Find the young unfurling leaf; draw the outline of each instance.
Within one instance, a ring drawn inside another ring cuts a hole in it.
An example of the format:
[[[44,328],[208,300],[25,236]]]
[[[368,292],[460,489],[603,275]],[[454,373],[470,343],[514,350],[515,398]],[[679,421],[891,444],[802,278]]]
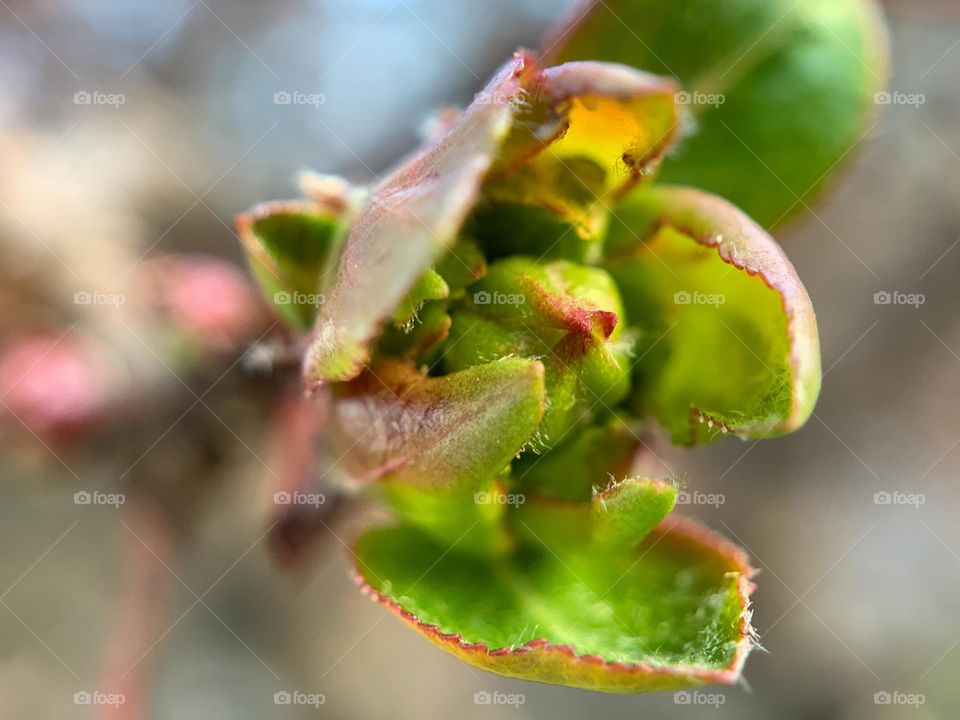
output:
[[[484,486],[498,470],[506,466],[531,435],[544,413],[543,364],[535,360],[508,358],[436,378],[421,374],[407,362],[394,361],[379,363],[353,382],[336,386],[333,405],[335,444],[344,468],[363,484],[379,480],[428,488],[466,486],[471,492]]]
[[[649,342],[637,349],[641,357],[635,368],[635,407],[641,412],[651,412],[666,425],[677,442],[690,443],[715,438],[727,432],[750,437],[767,437],[797,429],[811,414],[820,386],[819,343],[814,313],[807,293],[782,250],[759,226],[724,200],[692,189],[660,186],[637,191],[616,209],[625,224],[611,228],[606,265],[619,284],[631,322],[638,324]]]
[[[336,388],[333,401],[334,444],[342,466],[358,484],[370,486],[406,520],[448,543],[460,541],[462,549],[479,547],[489,553],[506,544],[498,523],[497,505],[476,501],[477,494],[495,492],[495,478],[528,441],[544,414],[544,371],[540,361],[508,358],[435,378],[421,374],[408,363],[394,360],[378,363],[355,380]]]
[[[513,356],[540,358],[545,366],[547,409],[539,429],[539,441],[548,446],[560,442],[573,426],[591,417],[596,408],[615,404],[626,396],[629,389],[628,358],[631,345],[622,341],[619,320],[623,313],[619,293],[610,276],[600,268],[590,268],[563,261],[540,264],[527,257],[517,256],[492,263],[485,277],[471,288],[472,294],[451,309],[453,321],[449,346],[443,360],[446,370],[451,371],[484,363],[497,358]]]
[[[320,303],[323,270],[337,252],[342,230],[341,223],[342,207],[325,207],[311,201],[266,203],[237,218],[236,223],[251,269],[271,307],[294,328],[305,331],[311,327]]]
[[[436,543],[408,526],[374,530],[361,537],[355,549],[356,569],[363,589],[444,650],[477,667],[508,676],[610,692],[634,692],[682,688],[706,683],[735,681],[752,643],[749,604],[752,570],[741,551],[689,521],[672,520],[660,526],[638,546],[618,551],[591,545],[563,554],[544,546],[516,556],[476,557]]]
[[[675,95],[678,88],[667,79],[634,70],[622,65],[584,61],[567,63],[541,71],[529,62],[522,77],[524,93],[523,102],[518,108],[513,130],[506,140],[493,175],[504,175],[524,165],[554,158],[563,161],[589,160],[603,172],[603,191],[612,190],[622,192],[654,169],[673,142],[679,127]]]

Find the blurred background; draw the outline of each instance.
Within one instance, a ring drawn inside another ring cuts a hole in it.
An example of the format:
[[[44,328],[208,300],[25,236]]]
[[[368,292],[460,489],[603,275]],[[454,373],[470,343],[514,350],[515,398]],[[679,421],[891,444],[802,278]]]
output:
[[[475,670],[436,649],[355,590],[343,549],[364,513],[328,519],[307,563],[276,562],[304,528],[276,526],[269,497],[287,476],[276,457],[297,440],[286,422],[297,410],[288,380],[256,376],[247,347],[277,333],[245,282],[232,217],[258,200],[296,196],[295,172],[311,168],[367,183],[411,146],[432,107],[466,101],[517,45],[533,46],[567,0],[276,0],[84,0],[0,1],[0,382],[5,414],[0,499],[0,718],[143,717],[160,718],[379,717],[951,718],[960,704],[960,523],[960,403],[960,5],[946,0],[887,2],[893,48],[892,90],[922,95],[922,103],[886,106],[816,213],[779,233],[818,310],[825,377],[817,412],[802,432],[760,444],[732,441],[690,451],[668,450],[667,460],[698,491],[723,494],[722,505],[681,508],[746,546],[760,570],[754,620],[766,652],[750,656],[742,687],[718,688],[711,706],[679,705],[672,694],[619,697],[513,681]],[[121,413],[125,434],[122,452],[108,439],[80,454],[74,442],[97,413]],[[522,693],[518,707],[476,705],[475,692]],[[275,705],[277,691],[323,695],[317,707]],[[916,706],[875,704],[877,692],[918,693]],[[96,692],[124,692],[126,707],[85,704]],[[917,294],[914,305],[877,305],[876,292]],[[182,300],[204,292],[210,313],[198,317]],[[310,104],[276,104],[275,93],[314,95]],[[151,489],[137,497],[121,493],[131,478]],[[40,417],[18,417],[18,406],[45,408]],[[88,342],[92,336],[114,350],[107,356]],[[71,402],[50,396],[51,378]]]

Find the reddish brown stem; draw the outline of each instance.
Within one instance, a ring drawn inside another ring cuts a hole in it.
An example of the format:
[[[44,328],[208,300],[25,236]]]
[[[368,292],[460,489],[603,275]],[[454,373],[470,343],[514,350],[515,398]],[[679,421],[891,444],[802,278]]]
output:
[[[149,716],[150,679],[153,675],[159,638],[164,631],[163,623],[167,620],[176,580],[172,570],[175,543],[171,528],[163,513],[152,501],[140,498],[129,504],[124,512],[123,563],[122,587],[112,626],[112,634],[106,649],[103,692],[120,700],[114,704],[98,704],[97,717],[103,720],[140,720]]]

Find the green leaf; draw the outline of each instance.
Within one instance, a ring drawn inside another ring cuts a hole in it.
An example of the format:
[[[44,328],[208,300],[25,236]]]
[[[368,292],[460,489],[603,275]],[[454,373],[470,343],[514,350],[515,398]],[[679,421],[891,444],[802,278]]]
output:
[[[348,384],[335,386],[332,409],[333,442],[343,468],[360,484],[372,484],[401,517],[450,544],[471,535],[462,547],[503,548],[507,544],[499,522],[503,505],[485,502],[477,494],[495,492],[494,479],[528,441],[542,418],[544,407],[543,366],[537,361],[509,358],[438,378],[421,375],[410,364],[395,360],[379,363]]]
[[[416,282],[414,286],[393,313],[394,325],[412,328],[417,314],[426,302],[432,300],[446,299],[450,294],[450,288],[442,276],[436,270],[428,269]]]
[[[386,326],[377,344],[374,363],[378,358],[399,357],[411,357],[419,364],[430,364],[449,334],[451,319],[447,312],[447,302],[427,302],[410,322],[401,327],[391,323]]]
[[[320,290],[322,272],[338,249],[341,236],[341,208],[326,207],[312,201],[280,201],[262,204],[236,218],[236,227],[252,271],[267,300],[279,315],[293,327],[303,330],[310,329],[322,297]]]
[[[571,433],[556,447],[543,454],[526,453],[514,461],[511,481],[518,492],[535,494],[573,501],[586,502],[592,497],[598,477],[603,483],[612,478],[622,478],[631,474],[632,464],[640,445],[638,438],[620,417],[615,417],[603,425],[589,427],[575,433]]]
[[[487,265],[485,256],[475,242],[468,238],[461,237],[454,245],[444,258],[439,261],[436,267],[437,271],[448,285],[452,294],[456,294],[483,277],[486,273]]]
[[[627,479],[610,484],[606,489],[594,493],[592,500],[593,540],[597,545],[610,549],[627,549],[633,547],[666,517],[674,507],[677,497],[677,488],[673,485],[659,480],[641,479]]]
[[[382,358],[404,356],[413,358],[419,364],[432,365],[440,352],[442,342],[448,337],[451,321],[448,311],[447,297],[463,297],[464,289],[484,276],[486,272],[486,260],[477,245],[467,238],[460,238],[437,264],[435,269],[428,269],[419,280],[394,314],[394,322],[386,324],[378,342],[375,355]]]
[[[587,501],[562,500],[552,494],[514,493],[514,497],[523,498],[514,511],[505,516],[519,540],[536,549],[550,548],[559,555],[582,552],[589,545],[595,546],[598,552],[607,553],[624,551],[636,545],[668,515],[675,505],[678,495],[676,486],[660,480],[630,477],[614,481],[615,476],[596,473],[593,478],[603,480],[605,487],[593,487]]]
[[[471,288],[472,294],[451,308],[452,325],[443,363],[448,372],[482,364],[496,358],[513,356],[541,358],[546,370],[547,410],[538,432],[538,441],[546,445],[559,442],[574,425],[593,416],[597,408],[615,405],[629,392],[628,359],[632,344],[622,342],[618,319],[622,314],[620,297],[612,278],[603,270],[561,261],[540,264],[528,257],[515,256],[491,264],[485,277]]]
[[[475,484],[454,486],[447,488],[423,488],[408,484],[385,482],[371,486],[370,491],[391,507],[397,516],[445,546],[457,545],[459,552],[488,556],[502,553],[512,549],[513,543],[504,520],[508,499],[501,482],[494,481],[481,490],[474,490]]]
[[[634,192],[615,210],[624,223],[612,226],[609,238],[607,267],[620,286],[629,319],[643,330],[635,374],[635,402],[639,411],[654,414],[667,426],[676,442],[689,443],[713,439],[726,432],[749,437],[767,437],[798,429],[811,414],[820,386],[820,354],[815,316],[807,293],[781,248],[755,223],[726,201],[693,189],[659,186]]]
[[[694,133],[662,167],[662,181],[699,187],[725,196],[766,227],[773,227],[815,199],[827,176],[861,138],[875,93],[883,87],[886,74],[886,34],[877,8],[871,0],[591,0],[580,5],[544,42],[550,62],[584,59],[620,62],[679,79],[686,92],[678,97],[688,108]]]
[[[666,520],[639,546],[618,550],[591,545],[578,550],[543,548],[510,555],[479,557],[437,543],[409,526],[372,530],[361,537],[356,547],[356,568],[362,588],[439,647],[480,668],[512,677],[610,692],[637,692],[674,689],[715,682],[735,683],[751,645],[749,601],[751,569],[742,551],[688,521]]]
[[[433,489],[458,486],[473,492],[485,486],[499,470],[505,467],[530,437],[542,417],[544,400],[543,367],[537,360],[507,358],[440,377],[430,377],[416,370],[409,361],[385,360],[350,383],[335,386],[332,413],[334,440],[344,468],[362,483],[385,481]]]
[[[564,161],[552,156],[522,167],[499,180],[488,183],[484,189],[484,199],[476,208],[468,223],[471,235],[477,239],[490,259],[522,254],[544,259],[567,259],[583,263],[595,263],[601,256],[603,235],[608,222],[608,209],[596,200],[603,194],[604,173],[601,168],[589,160],[578,158]]]
[[[674,97],[677,88],[669,81],[622,67],[601,63],[571,63],[540,71],[530,59],[522,77],[525,95],[517,110],[513,129],[484,188],[483,201],[471,216],[471,231],[491,259],[520,254],[595,263],[600,257],[602,235],[607,223],[609,192],[621,193],[645,175],[651,174],[675,137],[680,123]]]

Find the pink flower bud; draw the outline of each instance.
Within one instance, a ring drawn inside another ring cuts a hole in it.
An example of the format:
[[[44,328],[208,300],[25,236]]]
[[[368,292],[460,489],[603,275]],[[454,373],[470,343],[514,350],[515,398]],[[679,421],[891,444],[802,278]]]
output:
[[[179,256],[162,258],[151,262],[158,290],[158,304],[174,323],[194,340],[217,349],[226,349],[252,340],[263,323],[264,315],[263,308],[242,272],[229,263],[206,256]]]
[[[64,444],[91,430],[104,417],[111,400],[107,363],[89,344],[68,336],[62,337],[52,334],[15,339],[0,355],[0,421],[16,430],[26,428],[46,442]]]

